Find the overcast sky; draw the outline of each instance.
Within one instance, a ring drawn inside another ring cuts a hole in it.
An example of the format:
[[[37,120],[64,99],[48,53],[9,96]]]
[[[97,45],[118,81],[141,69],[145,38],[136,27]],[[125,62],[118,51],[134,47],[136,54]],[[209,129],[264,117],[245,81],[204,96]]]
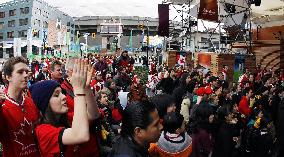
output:
[[[52,6],[57,7],[62,11],[74,17],[77,16],[94,16],[98,15],[113,16],[135,16],[154,17],[158,17],[158,5],[163,0],[43,0],[45,1],[52,5]],[[0,0],[0,4],[2,2],[12,1],[10,0]]]

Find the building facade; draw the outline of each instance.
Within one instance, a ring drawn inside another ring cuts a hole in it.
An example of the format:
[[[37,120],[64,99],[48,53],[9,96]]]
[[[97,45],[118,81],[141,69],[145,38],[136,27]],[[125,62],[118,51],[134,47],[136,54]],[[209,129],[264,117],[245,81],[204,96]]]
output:
[[[45,2],[40,0],[16,0],[9,2],[0,4],[0,58],[6,58],[14,56],[14,50],[13,50],[16,45],[15,38],[19,39],[21,47],[21,55],[27,56],[27,53],[39,54],[43,52],[43,49],[47,49],[47,47],[51,47],[62,46],[70,44],[74,41],[75,28],[75,24],[73,18],[53,7],[49,5]]]
[[[156,36],[158,33],[158,26],[159,22],[158,18],[137,17],[133,16],[87,16],[75,18],[76,31],[78,31],[81,35],[80,39],[80,43],[86,43],[86,37],[87,39],[87,44],[90,50],[94,49],[95,47],[98,48],[96,51],[101,49],[115,47],[115,44],[118,48],[125,49],[132,51],[136,50],[140,48],[146,44],[145,38],[146,38],[148,31],[149,27],[149,36]],[[105,32],[104,27],[106,25],[117,25],[117,31],[120,24],[122,27],[122,33],[118,35],[110,31],[109,33]],[[83,37],[85,33],[89,33],[89,36]],[[95,37],[91,35],[95,33]]]

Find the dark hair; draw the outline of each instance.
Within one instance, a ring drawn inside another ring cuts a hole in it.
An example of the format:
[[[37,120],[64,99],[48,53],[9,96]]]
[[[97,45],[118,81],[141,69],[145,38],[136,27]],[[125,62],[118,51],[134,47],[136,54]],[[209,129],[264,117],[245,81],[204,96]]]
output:
[[[121,135],[124,136],[133,136],[134,134],[134,130],[136,127],[140,127],[141,129],[145,129],[151,124],[153,120],[150,115],[150,114],[156,110],[156,108],[152,103],[148,101],[143,101],[145,102],[140,102],[128,105],[123,112],[122,116],[123,116],[122,122]]]
[[[42,115],[40,119],[40,124],[50,124],[56,127],[62,127],[69,128],[70,126],[69,121],[68,123],[67,113],[60,115],[60,117],[57,121],[56,115],[52,110],[50,107],[50,106],[49,104],[46,110],[45,115]]]
[[[186,81],[186,79],[191,75],[189,73],[186,73],[182,74],[182,75],[180,79],[180,86],[186,87],[187,86]]]
[[[175,133],[177,129],[181,128],[182,124],[183,124],[184,118],[181,114],[176,112],[171,112],[173,113],[169,113],[165,115],[163,121],[164,127],[164,131],[167,132],[171,133]]]
[[[160,119],[162,119],[163,118],[166,113],[167,115],[167,108],[171,106],[171,105],[175,103],[175,101],[174,97],[168,94],[160,94],[162,95],[157,95],[155,96],[150,100],[156,107],[157,108]]]
[[[213,114],[213,110],[211,106],[208,103],[204,102],[200,102],[202,103],[198,106],[193,114],[192,121],[193,122],[190,129],[191,129],[193,133],[196,133],[200,128],[204,129],[208,131],[209,129],[209,116]]]
[[[253,89],[250,88],[248,87],[243,90],[243,95],[246,96],[249,92],[249,91]]]
[[[13,71],[14,71],[14,65],[16,65],[18,63],[23,63],[27,65],[28,63],[28,62],[24,57],[20,56],[16,57],[14,57],[7,60],[4,64],[3,71],[5,76],[11,76]]]
[[[109,94],[105,91],[99,91],[97,95],[98,95],[97,98],[97,102],[99,102],[102,97],[103,94],[107,95]]]
[[[112,85],[110,84],[114,82],[114,83],[116,82],[112,79],[111,79],[107,81],[106,81],[104,85],[107,89],[108,88]]]
[[[218,120],[220,123],[225,121],[226,120],[226,116],[228,116],[231,112],[232,114],[232,108],[233,110],[232,105],[225,105],[221,107],[217,110]]]
[[[54,60],[51,65],[51,71],[54,71],[55,65],[60,65],[61,67],[62,63],[58,60]]]

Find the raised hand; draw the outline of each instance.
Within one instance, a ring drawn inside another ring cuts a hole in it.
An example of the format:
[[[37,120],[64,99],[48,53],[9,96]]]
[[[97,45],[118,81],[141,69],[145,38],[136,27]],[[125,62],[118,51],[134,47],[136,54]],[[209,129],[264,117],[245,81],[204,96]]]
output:
[[[87,76],[88,69],[88,65],[87,60],[80,59],[76,59],[78,60],[75,60],[75,64],[74,64],[72,76],[71,83],[74,89],[74,93],[77,94],[75,93],[83,94],[86,86]]]

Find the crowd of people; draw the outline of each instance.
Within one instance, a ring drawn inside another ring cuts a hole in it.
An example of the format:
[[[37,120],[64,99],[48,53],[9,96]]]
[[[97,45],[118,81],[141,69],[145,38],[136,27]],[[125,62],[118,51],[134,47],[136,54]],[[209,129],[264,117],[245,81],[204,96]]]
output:
[[[22,57],[14,57],[7,60],[2,67],[2,71],[0,95],[1,104],[0,109],[0,141],[2,145],[4,157],[54,157],[58,156],[123,157],[260,157],[284,157],[284,126],[282,122],[284,113],[284,69],[272,69],[268,70],[260,66],[252,71],[246,68],[236,84],[229,80],[228,66],[224,66],[222,71],[216,77],[209,71],[205,73],[198,69],[180,66],[168,67],[152,61],[149,66],[147,83],[143,84],[140,77],[133,72],[135,68],[133,58],[128,56],[128,52],[124,50],[118,58],[91,54],[83,58],[70,57],[35,60],[29,61]],[[120,93],[128,92],[126,100],[121,100]],[[126,105],[121,104],[126,101]]]

